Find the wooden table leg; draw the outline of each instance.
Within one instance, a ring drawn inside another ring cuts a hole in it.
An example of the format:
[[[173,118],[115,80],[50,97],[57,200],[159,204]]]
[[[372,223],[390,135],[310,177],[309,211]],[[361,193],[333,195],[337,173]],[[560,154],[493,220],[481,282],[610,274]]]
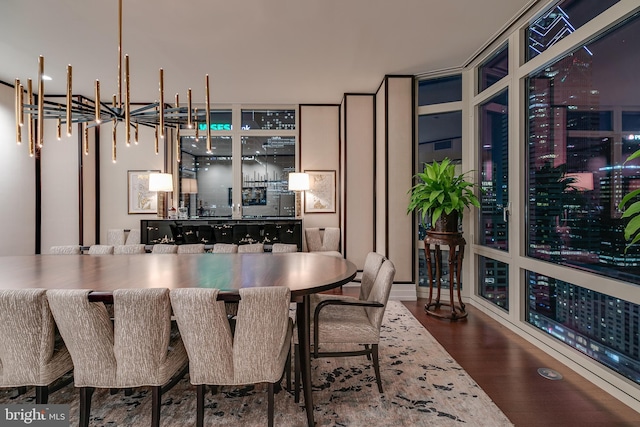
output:
[[[313,408],[313,404],[311,380],[311,370],[310,363],[311,359],[310,350],[310,296],[304,295],[302,302],[297,302],[297,308],[296,312],[298,329],[298,339],[300,356],[299,357],[300,362],[301,378],[302,384],[308,423],[309,427],[315,427]]]

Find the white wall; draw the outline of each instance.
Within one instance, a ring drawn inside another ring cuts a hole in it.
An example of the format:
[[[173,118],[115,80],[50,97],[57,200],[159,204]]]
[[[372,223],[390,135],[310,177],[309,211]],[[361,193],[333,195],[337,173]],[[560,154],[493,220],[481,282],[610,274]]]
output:
[[[336,170],[336,187],[340,181],[339,128],[339,105],[301,105],[299,122],[300,130],[300,157],[301,171],[310,170]],[[340,227],[340,192],[336,190],[337,204],[335,213],[304,213],[303,227]]]
[[[5,206],[0,211],[0,218],[5,225],[2,238],[0,240],[0,255],[26,255],[35,253],[35,160],[28,155],[26,127],[23,131],[23,145],[17,145],[15,137],[15,93],[12,87],[0,84],[0,198]]]

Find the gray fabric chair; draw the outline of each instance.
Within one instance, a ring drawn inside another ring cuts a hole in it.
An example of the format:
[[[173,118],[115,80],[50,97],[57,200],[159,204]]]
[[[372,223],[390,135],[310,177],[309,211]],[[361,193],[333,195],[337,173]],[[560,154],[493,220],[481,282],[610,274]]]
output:
[[[89,255],[102,255],[113,254],[114,252],[114,246],[112,245],[91,245],[88,252]]]
[[[254,244],[249,244],[239,245],[238,248],[238,253],[260,253],[264,252],[264,244],[262,243],[252,243]]]
[[[189,370],[191,383],[197,386],[197,427],[203,426],[205,385],[238,385],[268,382],[268,425],[273,427],[274,398],[273,400],[274,383],[281,380],[291,343],[292,323],[289,317],[290,289],[283,287],[240,289],[240,300],[234,336],[227,319],[224,303],[216,300],[220,290],[193,288],[173,289],[170,294],[173,309],[189,358]]]
[[[383,393],[378,356],[378,346],[380,335],[380,328],[395,274],[395,267],[391,261],[385,259],[380,268],[371,288],[368,298],[364,300],[328,299],[320,302],[314,310],[312,324],[312,358],[330,357],[365,356],[372,360],[379,392]],[[297,334],[294,334],[295,369],[295,401],[299,401],[299,356]],[[331,346],[336,344],[342,346],[353,346],[354,350],[322,350],[321,346]],[[355,349],[363,345],[365,349]]]
[[[313,294],[310,296],[312,311],[313,313],[317,304],[324,300],[331,299],[356,300],[366,301],[368,298],[372,287],[381,266],[385,260],[384,256],[375,252],[370,252],[366,258],[360,282],[361,284],[359,297],[356,299],[356,298],[344,295],[322,294]]]
[[[131,229],[128,234],[126,238],[125,245],[133,245],[140,244],[140,237],[141,237],[139,229]]]
[[[55,340],[55,324],[49,306],[44,289],[22,289],[18,290],[0,290],[0,361],[0,387],[17,387],[22,393],[26,386],[36,386],[36,404],[48,404],[48,395],[71,381],[71,377],[66,381],[55,381],[73,369],[72,358],[61,339]]]
[[[298,247],[296,244],[292,244],[274,243],[272,246],[272,252],[275,253],[291,253],[296,252],[298,251]]]
[[[183,245],[178,245],[177,253],[180,254],[196,254],[205,253],[205,245],[203,244],[187,244]]]
[[[124,389],[145,386],[152,386],[152,426],[159,426],[161,395],[176,383],[186,370],[187,354],[180,338],[171,336],[171,308],[168,289],[116,289],[113,293],[114,319],[112,323],[107,309],[103,303],[88,301],[89,290],[49,290],[47,294],[53,315],[73,360],[75,386],[80,389],[80,426],[87,426],[89,422],[91,397],[95,388]]]
[[[305,236],[307,248],[307,251],[320,253],[324,255],[330,255],[338,257],[342,257],[342,255],[339,251],[340,241],[340,229],[335,227],[326,227],[324,231],[317,227],[305,228]]]
[[[108,229],[107,234],[107,245],[124,245],[125,243],[125,233],[124,229]]]
[[[117,255],[144,254],[146,253],[145,244],[133,244],[131,245],[118,245],[114,246],[114,254]]]
[[[50,248],[50,252],[51,254],[60,255],[79,255],[83,252],[81,252],[81,247],[78,245],[63,245],[61,246],[51,246]]]
[[[238,245],[236,244],[220,243],[215,243],[213,247],[213,253],[237,253],[238,251]]]
[[[152,249],[152,253],[155,254],[176,254],[178,251],[178,245],[166,244],[154,244]]]

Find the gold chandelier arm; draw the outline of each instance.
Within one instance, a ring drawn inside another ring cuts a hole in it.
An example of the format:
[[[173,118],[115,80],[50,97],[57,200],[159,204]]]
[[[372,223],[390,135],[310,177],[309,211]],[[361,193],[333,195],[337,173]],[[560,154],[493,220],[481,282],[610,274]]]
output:
[[[29,113],[28,124],[28,130],[29,150],[29,154],[32,158],[35,154],[34,129],[34,122],[33,115]],[[33,105],[33,93],[32,80],[28,78],[27,85],[27,98],[30,105]]]
[[[181,161],[180,137],[180,125],[179,120],[176,124],[175,150],[176,156],[176,160],[179,164]],[[178,115],[180,114],[179,107],[180,109],[179,100],[179,95],[180,94],[176,93],[175,98],[175,108]]]
[[[192,97],[191,88],[189,88],[187,92],[187,126],[190,130],[193,126],[192,119]]]
[[[130,100],[129,63],[129,56],[125,54],[125,138],[126,146],[129,147],[130,145],[130,127],[131,123],[130,106]]]
[[[209,95],[210,97],[209,84],[209,77],[208,73],[205,77],[205,92],[206,124],[206,128],[207,126],[206,133],[207,138],[206,145],[206,149],[207,153],[212,153],[211,140],[210,117],[210,100]]]
[[[67,136],[71,137],[72,133],[72,66],[68,64],[67,69],[67,82],[66,105],[66,118]]]
[[[38,80],[38,104],[37,108],[38,112],[38,121],[37,136],[38,146],[41,147],[43,146],[44,114],[43,115],[44,100],[44,81],[43,77],[44,71],[44,57],[39,55]]]
[[[98,124],[102,123],[101,122],[101,111],[100,90],[100,84],[99,80],[95,80],[95,122]]]
[[[198,109],[196,106],[195,111],[195,140],[196,142],[199,141],[199,134],[198,115]]]
[[[118,124],[117,116],[114,116],[113,120],[112,139],[112,162],[116,164],[117,156],[116,148],[117,136],[117,122]],[[117,101],[116,96],[114,93],[112,100],[112,105],[115,110],[117,107]]]
[[[159,135],[160,139],[164,139],[164,89],[163,74],[163,70],[164,69],[160,68],[159,73],[159,94],[160,92],[159,111],[160,115],[159,118]]]
[[[16,142],[19,146],[22,142],[21,121],[22,110],[21,93],[21,88],[22,86],[19,79],[15,79],[15,115],[16,123],[15,121],[16,131]]]

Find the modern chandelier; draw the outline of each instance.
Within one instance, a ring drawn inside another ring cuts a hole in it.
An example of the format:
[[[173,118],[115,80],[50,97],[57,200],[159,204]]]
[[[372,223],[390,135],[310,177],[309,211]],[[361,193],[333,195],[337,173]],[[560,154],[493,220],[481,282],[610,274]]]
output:
[[[134,144],[138,143],[138,125],[155,127],[155,154],[159,153],[159,139],[163,139],[167,128],[175,128],[176,146],[176,159],[180,162],[180,127],[184,125],[192,129],[195,123],[195,140],[199,139],[197,122],[206,122],[206,150],[211,153],[211,140],[209,86],[209,76],[205,74],[205,112],[192,107],[191,89],[187,89],[187,106],[181,107],[179,103],[179,94],[175,95],[175,105],[165,104],[164,89],[164,73],[161,67],[159,71],[159,100],[131,110],[130,92],[129,55],[124,55],[124,74],[122,69],[122,0],[118,0],[118,74],[117,79],[118,95],[114,94],[109,102],[101,100],[99,80],[95,81],[95,100],[72,96],[72,65],[67,66],[66,104],[45,100],[44,87],[44,57],[40,56],[38,62],[37,95],[34,95],[33,81],[28,78],[25,98],[25,88],[18,78],[15,81],[16,139],[18,144],[22,144],[22,130],[26,121],[29,153],[32,158],[36,153],[36,148],[43,148],[44,119],[55,119],[57,123],[57,138],[61,140],[62,128],[66,127],[67,136],[72,136],[72,123],[80,124],[82,129],[83,153],[89,154],[89,145],[88,130],[109,122],[113,122],[112,141],[112,160],[116,163],[116,140],[118,123],[124,122],[125,140],[127,148],[131,143],[131,129],[134,134]],[[124,75],[124,100],[122,85]]]

